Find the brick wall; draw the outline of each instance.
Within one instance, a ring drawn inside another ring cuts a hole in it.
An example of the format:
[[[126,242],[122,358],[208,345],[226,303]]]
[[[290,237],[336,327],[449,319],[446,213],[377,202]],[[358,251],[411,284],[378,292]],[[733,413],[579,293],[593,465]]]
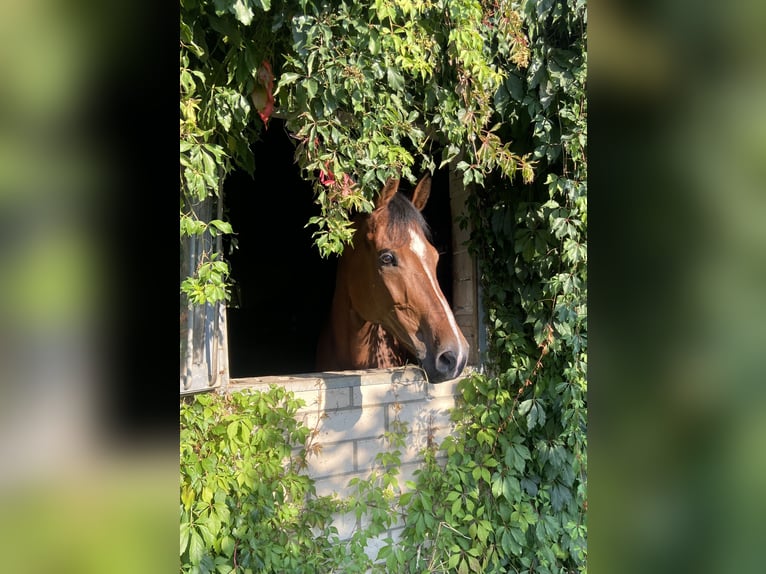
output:
[[[305,374],[290,376],[231,379],[228,389],[232,391],[248,388],[266,391],[271,383],[283,385],[307,403],[298,414],[307,426],[318,431],[314,442],[321,445],[321,452],[308,458],[308,473],[315,481],[318,496],[336,493],[340,496],[346,495],[348,482],[354,477],[367,478],[372,470],[376,454],[386,449],[382,435],[390,429],[390,423],[397,419],[408,424],[406,448],[402,453],[402,465],[399,477],[402,490],[422,461],[420,453],[430,439],[440,443],[452,430],[449,413],[455,402],[457,380],[434,385],[426,382],[421,370],[415,367],[406,368]],[[349,538],[357,524],[354,516],[337,516],[335,522],[341,538]],[[379,543],[373,542],[367,550],[374,557]],[[398,527],[388,533],[396,538]]]

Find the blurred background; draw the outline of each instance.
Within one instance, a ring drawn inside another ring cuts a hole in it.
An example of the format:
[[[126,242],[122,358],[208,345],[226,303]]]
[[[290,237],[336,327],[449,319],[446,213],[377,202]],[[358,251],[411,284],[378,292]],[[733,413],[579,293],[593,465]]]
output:
[[[591,232],[589,238],[590,375],[589,380],[589,566],[591,572],[757,572],[763,568],[759,550],[764,540],[766,507],[766,391],[764,369],[766,342],[766,51],[766,38],[760,31],[766,21],[766,4],[749,0],[730,3],[664,2],[613,2],[589,1],[589,136]]]
[[[148,3],[42,0],[1,0],[0,5],[0,510],[0,552],[3,572],[167,572],[177,569],[178,485],[177,404],[175,367],[177,285],[177,85],[177,8],[172,4],[164,10]]]
[[[0,555],[8,572],[167,572],[177,568],[178,478],[175,311],[178,294],[176,266],[177,8],[120,1],[1,0],[0,5],[0,511]],[[766,384],[766,114],[766,4],[752,0],[704,4],[687,1],[589,2],[590,373],[589,414],[589,572],[761,572],[766,508]]]

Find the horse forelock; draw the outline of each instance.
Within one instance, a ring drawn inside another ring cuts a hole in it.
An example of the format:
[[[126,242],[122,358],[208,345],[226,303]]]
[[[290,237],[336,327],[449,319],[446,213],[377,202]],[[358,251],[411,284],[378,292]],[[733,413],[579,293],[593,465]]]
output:
[[[428,240],[431,241],[431,234],[430,229],[422,214],[403,193],[396,193],[386,206],[386,214],[387,218],[386,227],[386,232],[391,240],[398,244],[409,241],[409,231],[413,226],[420,229]]]

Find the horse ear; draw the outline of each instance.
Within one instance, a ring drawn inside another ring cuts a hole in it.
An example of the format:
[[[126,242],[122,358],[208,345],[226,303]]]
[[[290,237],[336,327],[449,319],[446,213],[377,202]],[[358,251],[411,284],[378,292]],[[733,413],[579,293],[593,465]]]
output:
[[[397,193],[400,181],[398,178],[389,178],[385,184],[378,197],[376,203],[376,209],[379,209],[387,205],[394,196]]]
[[[431,176],[427,172],[418,183],[413,193],[412,202],[415,207],[420,211],[422,211],[428,200],[431,187]]]

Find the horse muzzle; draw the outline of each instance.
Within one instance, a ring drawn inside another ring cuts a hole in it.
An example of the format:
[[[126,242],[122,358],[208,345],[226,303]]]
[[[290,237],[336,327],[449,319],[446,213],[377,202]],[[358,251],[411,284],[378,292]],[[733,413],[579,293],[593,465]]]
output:
[[[467,346],[458,344],[438,349],[434,354],[427,354],[425,358],[421,361],[421,365],[426,372],[429,382],[434,383],[439,383],[456,378],[461,375],[465,367],[467,360]]]

